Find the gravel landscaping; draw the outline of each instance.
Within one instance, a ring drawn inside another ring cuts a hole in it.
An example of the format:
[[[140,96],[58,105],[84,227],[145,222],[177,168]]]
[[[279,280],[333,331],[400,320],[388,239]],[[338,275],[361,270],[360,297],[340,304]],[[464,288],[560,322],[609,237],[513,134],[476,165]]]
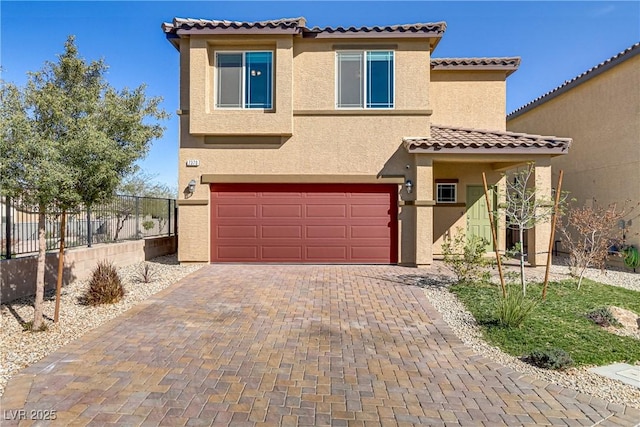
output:
[[[2,344],[0,356],[0,395],[4,394],[4,388],[11,376],[20,370],[34,363],[68,343],[78,338],[87,332],[114,318],[156,293],[166,288],[191,273],[201,268],[204,264],[195,264],[179,265],[175,254],[156,258],[145,263],[150,265],[153,275],[151,283],[141,283],[138,278],[142,265],[133,265],[118,269],[126,292],[123,300],[116,304],[93,307],[80,304],[78,299],[84,294],[89,280],[77,280],[63,288],[60,307],[60,321],[57,325],[52,322],[55,304],[55,293],[50,291],[45,294],[44,311],[48,331],[39,333],[24,332],[22,325],[26,322],[33,320],[33,297],[22,298],[1,305],[0,337]]]
[[[488,344],[483,340],[481,331],[473,316],[447,287],[453,280],[441,264],[437,263],[431,268],[438,273],[431,278],[417,279],[417,285],[423,287],[428,300],[441,314],[446,322],[460,339],[479,354],[524,374],[580,392],[594,396],[610,402],[640,408],[640,389],[632,386],[588,371],[589,366],[569,369],[562,372],[537,368]],[[629,271],[615,270],[600,271],[590,268],[585,277],[606,284],[640,291],[640,274]],[[568,268],[563,265],[554,265],[551,269],[551,280],[561,280],[569,278]],[[526,272],[528,280],[544,280],[544,268],[528,268]],[[508,269],[515,270],[514,266],[507,266]],[[633,336],[640,338],[636,332]]]

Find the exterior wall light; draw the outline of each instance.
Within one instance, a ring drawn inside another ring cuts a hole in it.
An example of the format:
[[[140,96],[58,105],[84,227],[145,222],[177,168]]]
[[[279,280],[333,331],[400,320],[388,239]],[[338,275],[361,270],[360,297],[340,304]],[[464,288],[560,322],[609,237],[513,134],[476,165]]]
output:
[[[195,192],[196,185],[196,181],[193,179],[189,181],[188,186],[188,191],[191,195],[192,194]]]
[[[412,181],[410,180],[406,180],[405,185],[408,195],[412,193],[413,185]]]

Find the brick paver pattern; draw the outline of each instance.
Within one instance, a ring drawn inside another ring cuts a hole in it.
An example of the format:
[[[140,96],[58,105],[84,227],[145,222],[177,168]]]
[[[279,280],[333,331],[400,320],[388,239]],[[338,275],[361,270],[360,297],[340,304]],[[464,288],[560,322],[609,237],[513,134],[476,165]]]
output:
[[[423,274],[418,270],[392,266],[208,265],[108,324],[102,326],[21,372],[10,382],[2,402],[3,425],[14,425],[7,417],[11,410],[24,409],[27,416],[56,410],[56,425],[325,425],[344,426],[473,425],[571,425],[632,426],[640,421],[640,411],[528,378],[477,355],[454,335],[418,287],[409,285],[408,276]]]

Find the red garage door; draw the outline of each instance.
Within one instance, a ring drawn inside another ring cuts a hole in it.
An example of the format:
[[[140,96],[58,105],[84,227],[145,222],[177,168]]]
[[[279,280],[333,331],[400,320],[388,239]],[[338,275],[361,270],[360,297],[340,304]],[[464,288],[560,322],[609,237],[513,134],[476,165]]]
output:
[[[211,261],[216,262],[281,262],[304,263],[397,263],[397,185],[355,184],[211,184]]]

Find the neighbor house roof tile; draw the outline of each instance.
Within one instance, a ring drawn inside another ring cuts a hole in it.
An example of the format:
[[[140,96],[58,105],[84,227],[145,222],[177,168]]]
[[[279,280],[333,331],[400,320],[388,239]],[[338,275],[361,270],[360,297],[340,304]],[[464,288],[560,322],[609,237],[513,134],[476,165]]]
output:
[[[467,128],[431,125],[431,137],[409,137],[403,139],[405,148],[410,152],[469,152],[480,153],[489,151],[496,152],[528,152],[537,151],[551,153],[566,153],[571,144],[571,138],[563,138],[552,136],[545,136],[503,131],[484,130]]]

